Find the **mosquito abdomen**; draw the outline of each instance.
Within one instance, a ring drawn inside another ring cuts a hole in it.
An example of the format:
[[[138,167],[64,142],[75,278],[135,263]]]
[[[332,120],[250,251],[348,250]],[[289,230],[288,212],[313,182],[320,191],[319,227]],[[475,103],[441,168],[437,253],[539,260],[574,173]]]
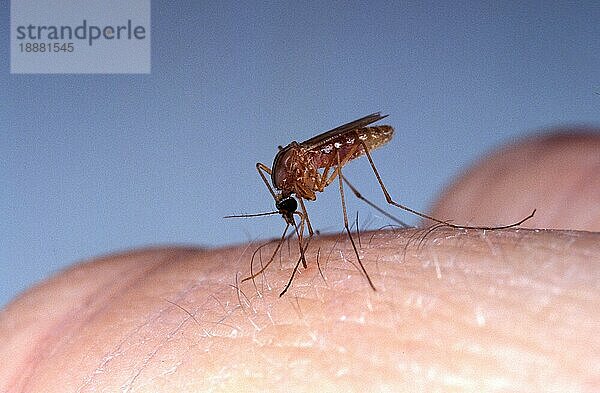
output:
[[[322,168],[331,162],[336,165],[335,159],[338,151],[341,159],[347,156],[356,145],[356,150],[350,158],[352,160],[365,154],[364,146],[371,151],[385,144],[391,140],[394,132],[393,127],[386,125],[367,127],[357,129],[353,132],[344,133],[339,136],[328,141],[317,149],[311,152],[313,156],[313,163],[318,168]]]

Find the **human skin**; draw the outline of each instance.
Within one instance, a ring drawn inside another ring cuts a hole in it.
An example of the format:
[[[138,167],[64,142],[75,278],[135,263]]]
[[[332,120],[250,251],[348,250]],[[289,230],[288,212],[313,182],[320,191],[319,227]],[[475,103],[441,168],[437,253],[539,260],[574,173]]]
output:
[[[148,249],[108,256],[72,267],[21,295],[0,313],[0,392],[120,391],[147,392],[165,391],[524,391],[591,392],[600,390],[600,295],[600,233],[588,231],[519,229],[488,231],[441,228],[431,232],[415,229],[362,233],[360,255],[378,291],[372,291],[362,274],[352,265],[355,256],[345,236],[320,236],[313,240],[307,253],[308,269],[300,269],[288,293],[279,297],[297,259],[293,241],[264,275],[244,283],[256,243],[211,250],[175,247]],[[486,181],[471,184],[474,192],[486,194],[500,224],[520,218],[513,213],[539,209],[535,219],[549,211],[543,195],[524,200],[495,191],[485,192]],[[528,195],[535,195],[539,177],[555,176],[565,163],[594,160],[570,145],[579,142],[578,137],[560,139],[565,152],[562,158],[542,167],[528,183],[519,174],[511,184],[509,173],[503,184],[517,190],[525,184]],[[600,216],[588,217],[597,210],[566,204],[558,212],[552,212],[552,222],[600,222]],[[572,177],[591,176],[596,185],[600,171],[590,173],[585,165],[570,165]],[[507,170],[493,154],[480,168],[499,174]],[[512,149],[542,149],[548,148],[546,139],[526,142]],[[484,215],[479,201],[469,198],[465,202]],[[275,248],[274,242],[261,250],[264,261]],[[444,212],[447,198],[443,196],[434,211]],[[578,188],[570,188],[573,200],[578,200]],[[600,165],[600,149],[595,151],[596,165]],[[568,190],[554,189],[568,198]]]

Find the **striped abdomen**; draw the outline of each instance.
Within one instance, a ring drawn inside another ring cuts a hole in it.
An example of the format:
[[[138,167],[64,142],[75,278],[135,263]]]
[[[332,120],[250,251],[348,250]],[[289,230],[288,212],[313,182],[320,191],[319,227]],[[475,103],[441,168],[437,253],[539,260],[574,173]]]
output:
[[[355,151],[350,158],[350,160],[357,158],[364,154],[364,149],[363,142],[369,152],[383,145],[391,140],[394,131],[392,127],[388,125],[366,127],[348,131],[324,141],[318,146],[313,146],[308,152],[312,157],[312,163],[318,168],[322,168],[331,162],[333,166],[337,165],[337,152],[339,151],[340,160],[344,160],[356,145],[357,146]]]

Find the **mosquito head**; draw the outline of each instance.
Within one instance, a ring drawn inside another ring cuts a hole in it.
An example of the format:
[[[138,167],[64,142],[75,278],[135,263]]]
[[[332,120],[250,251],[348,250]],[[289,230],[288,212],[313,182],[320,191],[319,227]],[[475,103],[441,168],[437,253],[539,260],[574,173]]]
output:
[[[296,211],[298,206],[296,199],[291,196],[289,196],[276,202],[276,208],[286,221],[288,223],[293,224],[294,220],[293,219],[293,215]]]

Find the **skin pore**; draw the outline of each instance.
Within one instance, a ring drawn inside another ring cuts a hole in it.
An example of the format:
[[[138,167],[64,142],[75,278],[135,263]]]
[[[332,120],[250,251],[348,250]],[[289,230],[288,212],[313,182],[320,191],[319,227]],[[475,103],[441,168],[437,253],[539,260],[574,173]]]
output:
[[[289,293],[278,298],[297,259],[296,245],[284,246],[280,258],[255,282],[238,283],[249,273],[249,262],[256,243],[212,250],[178,247],[137,250],[74,266],[19,296],[0,313],[0,391],[18,392],[111,391],[147,392],[214,391],[570,391],[598,391],[600,384],[599,294],[600,290],[600,202],[594,190],[600,189],[600,135],[588,135],[533,139],[495,153],[466,174],[442,196],[432,212],[434,216],[483,225],[514,220],[537,208],[536,218],[523,226],[560,229],[517,229],[486,231],[440,228],[428,234],[418,229],[362,233],[360,253],[378,291],[372,291],[358,269],[352,266],[353,251],[345,236],[320,236],[313,240],[307,253],[308,269],[300,269]],[[275,246],[274,242],[262,250],[263,260]],[[316,266],[317,251],[322,275]]]

